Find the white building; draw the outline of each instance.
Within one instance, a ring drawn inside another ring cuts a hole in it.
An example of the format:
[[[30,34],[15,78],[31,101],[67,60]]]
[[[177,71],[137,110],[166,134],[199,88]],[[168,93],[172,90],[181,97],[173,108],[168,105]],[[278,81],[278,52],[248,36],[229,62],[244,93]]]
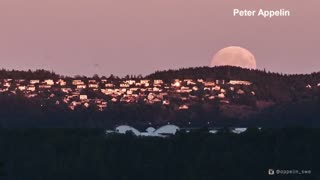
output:
[[[134,80],[126,80],[125,83],[131,85],[133,85],[137,82]]]
[[[86,85],[82,84],[78,85],[77,84],[77,89],[86,89]]]
[[[148,127],[146,130],[146,132],[141,132],[135,128],[127,125],[121,125],[117,127],[116,126],[115,131],[113,131],[107,130],[106,132],[107,134],[112,133],[125,134],[129,132],[132,132],[134,135],[139,136],[147,136],[162,137],[166,137],[169,135],[174,135],[181,129],[177,126],[173,125],[165,125],[161,127],[156,130],[156,129],[152,127]]]
[[[186,110],[190,108],[186,105],[180,105],[179,108],[179,110]]]
[[[229,84],[236,85],[251,85],[252,83],[248,81],[235,80],[231,80],[230,79]]]
[[[160,136],[163,135],[174,135],[181,129],[178,126],[174,125],[165,125],[161,127],[156,130],[155,130],[153,134],[156,135]]]
[[[136,129],[130,126],[126,125],[121,125],[117,127],[116,126],[115,132],[121,134],[126,134],[128,132],[132,132],[134,135],[139,136],[140,136],[141,132]]]
[[[61,86],[66,86],[67,83],[65,83],[67,82],[62,79],[60,79],[55,83],[58,84]]]
[[[154,80],[154,85],[162,85],[163,84],[163,80],[156,79],[158,80]]]
[[[209,130],[209,133],[214,134],[218,133],[218,130],[214,130],[216,129],[212,130]]]
[[[30,80],[30,84],[39,84],[40,82],[40,80]]]
[[[231,132],[236,134],[240,134],[246,131],[248,129],[246,128],[235,128],[231,130]]]
[[[99,88],[99,85],[97,84],[89,84],[88,87],[91,88]]]
[[[218,98],[222,98],[221,99],[225,98],[225,94],[221,93],[219,95],[218,93]]]
[[[48,79],[43,81],[47,84],[46,85],[54,86],[52,85],[54,85],[54,81],[52,79]]]
[[[80,100],[87,100],[88,99],[87,95],[80,95]]]
[[[17,88],[21,91],[22,91],[26,90],[26,86],[20,86]]]
[[[36,87],[32,85],[30,86],[28,86],[27,89],[28,91],[32,91],[32,92],[36,90]]]
[[[72,83],[74,85],[83,85],[85,83],[81,81],[83,80],[73,80]]]

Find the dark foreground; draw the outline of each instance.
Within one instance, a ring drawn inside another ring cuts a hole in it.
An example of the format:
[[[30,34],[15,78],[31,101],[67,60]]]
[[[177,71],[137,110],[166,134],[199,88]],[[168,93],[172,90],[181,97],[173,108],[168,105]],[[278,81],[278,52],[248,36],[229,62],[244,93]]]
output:
[[[240,135],[232,134],[226,131],[215,134],[208,134],[200,131],[189,134],[180,134],[170,138],[141,138],[128,135],[121,136],[117,135],[106,137],[103,130],[93,129],[46,129],[10,130],[4,129],[0,130],[0,179],[7,180],[58,180],[100,180],[126,180],[145,179],[160,180],[169,179],[180,180],[247,179],[320,179],[320,173],[320,142],[320,129],[311,129],[289,128],[287,129],[267,129],[263,130],[251,129]],[[302,175],[268,175],[268,169],[295,170],[308,170],[312,174]]]

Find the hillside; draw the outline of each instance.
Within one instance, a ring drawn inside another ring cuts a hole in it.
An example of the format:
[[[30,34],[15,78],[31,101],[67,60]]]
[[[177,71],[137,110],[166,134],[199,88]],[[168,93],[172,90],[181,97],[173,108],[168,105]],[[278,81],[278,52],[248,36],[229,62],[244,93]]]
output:
[[[176,70],[158,71],[154,73],[147,76],[148,78],[170,80],[173,78],[177,78],[188,79],[186,78],[197,79],[201,78],[208,79],[243,80],[249,81],[253,83],[260,92],[258,96],[265,99],[271,98],[275,100],[293,98],[297,95],[305,92],[307,84],[313,86],[311,87],[316,87],[320,82],[320,72],[317,72],[309,74],[285,74],[269,72],[258,70],[254,70],[244,69],[237,67],[226,66],[224,67],[216,67],[212,68],[208,67],[186,68]]]
[[[139,76],[127,76],[123,78],[111,76],[107,78],[98,76],[90,77],[81,76],[73,77],[66,77],[42,70],[32,71],[14,71],[0,70],[0,104],[4,107],[0,110],[1,122],[0,126],[7,127],[112,127],[117,124],[131,124],[137,126],[158,125],[172,123],[182,126],[269,126],[304,125],[311,126],[320,124],[316,119],[320,116],[316,110],[319,106],[320,84],[320,73],[316,73],[301,75],[286,75],[256,70],[251,70],[234,67],[200,67],[156,72],[145,77]]]

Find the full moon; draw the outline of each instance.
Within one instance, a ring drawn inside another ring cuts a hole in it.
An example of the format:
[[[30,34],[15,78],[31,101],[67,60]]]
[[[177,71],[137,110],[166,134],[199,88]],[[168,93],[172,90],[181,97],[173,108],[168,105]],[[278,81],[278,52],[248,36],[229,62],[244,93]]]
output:
[[[212,67],[217,66],[235,66],[250,69],[256,69],[256,61],[254,56],[251,52],[244,48],[236,46],[229,46],[231,47],[227,47],[220,50],[215,54],[213,58],[210,66]]]

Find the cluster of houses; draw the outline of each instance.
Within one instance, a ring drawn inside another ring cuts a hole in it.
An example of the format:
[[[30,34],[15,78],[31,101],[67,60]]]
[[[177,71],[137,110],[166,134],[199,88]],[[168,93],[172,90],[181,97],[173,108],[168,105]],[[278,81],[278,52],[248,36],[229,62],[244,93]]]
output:
[[[42,79],[44,80],[34,79],[29,80],[23,79],[4,79],[0,80],[0,94],[20,95],[29,98],[38,98],[42,100],[45,105],[46,101],[57,105],[64,104],[73,111],[76,107],[87,108],[93,106],[101,111],[108,107],[111,103],[125,103],[130,104],[134,103],[159,104],[166,106],[175,105],[176,110],[187,110],[191,104],[196,102],[213,101],[221,103],[229,103],[234,98],[245,95],[255,96],[255,92],[250,89],[252,82],[237,80],[231,80],[227,81],[223,80],[185,79],[174,79],[168,83],[160,79],[127,79],[121,80],[99,79],[67,79]]]
[[[192,132],[192,130],[196,130],[197,129],[181,128],[175,125],[170,124],[159,127],[160,128],[156,129],[153,127],[149,127],[144,130],[139,131],[139,130],[131,126],[127,125],[122,125],[118,126],[113,130],[106,130],[106,134],[108,135],[113,134],[126,134],[131,133],[132,135],[139,136],[158,137],[169,137],[174,135],[178,132],[182,130],[187,133]],[[246,128],[229,128],[230,133],[240,134],[246,131],[248,129]],[[219,132],[220,128],[213,128],[208,130],[208,133],[214,134],[218,132]]]

